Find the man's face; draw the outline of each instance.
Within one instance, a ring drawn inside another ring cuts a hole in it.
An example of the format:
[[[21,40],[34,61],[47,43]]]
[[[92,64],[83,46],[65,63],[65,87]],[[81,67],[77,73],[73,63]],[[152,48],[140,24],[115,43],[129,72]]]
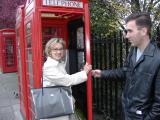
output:
[[[133,21],[129,21],[126,25],[126,28],[127,32],[126,37],[131,44],[133,46],[137,47],[141,45],[143,41],[143,33],[141,32],[143,32],[141,28],[137,26],[135,20],[131,20]]]

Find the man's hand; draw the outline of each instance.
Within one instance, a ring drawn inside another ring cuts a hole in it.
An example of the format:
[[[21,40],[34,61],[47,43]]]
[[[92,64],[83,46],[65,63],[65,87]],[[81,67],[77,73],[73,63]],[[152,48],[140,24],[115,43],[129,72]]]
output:
[[[101,70],[97,69],[96,70],[92,70],[92,76],[97,77],[95,78],[100,78],[101,76]]]

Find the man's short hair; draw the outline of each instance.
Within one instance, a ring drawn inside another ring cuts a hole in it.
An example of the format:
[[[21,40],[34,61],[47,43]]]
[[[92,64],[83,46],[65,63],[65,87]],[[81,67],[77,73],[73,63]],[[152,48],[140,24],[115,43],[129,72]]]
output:
[[[126,18],[125,21],[127,23],[130,21],[135,20],[137,26],[142,27],[146,27],[148,29],[148,33],[149,35],[151,30],[152,24],[151,19],[149,13],[139,12],[141,13],[133,13]]]

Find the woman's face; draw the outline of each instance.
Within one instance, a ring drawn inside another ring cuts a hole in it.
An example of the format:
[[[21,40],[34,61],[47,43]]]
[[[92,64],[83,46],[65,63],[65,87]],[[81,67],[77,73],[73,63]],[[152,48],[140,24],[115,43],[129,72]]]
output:
[[[63,59],[64,55],[64,48],[62,44],[60,43],[55,43],[51,45],[51,57],[56,60],[59,61]]]

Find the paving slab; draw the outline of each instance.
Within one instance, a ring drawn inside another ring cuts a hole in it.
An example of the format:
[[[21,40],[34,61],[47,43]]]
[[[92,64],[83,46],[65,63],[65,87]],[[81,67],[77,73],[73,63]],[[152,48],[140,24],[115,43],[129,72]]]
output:
[[[18,93],[18,81],[17,74],[16,72],[14,73],[0,73],[0,120],[23,120],[23,119],[20,112],[20,103],[19,98],[15,96],[15,93]]]

